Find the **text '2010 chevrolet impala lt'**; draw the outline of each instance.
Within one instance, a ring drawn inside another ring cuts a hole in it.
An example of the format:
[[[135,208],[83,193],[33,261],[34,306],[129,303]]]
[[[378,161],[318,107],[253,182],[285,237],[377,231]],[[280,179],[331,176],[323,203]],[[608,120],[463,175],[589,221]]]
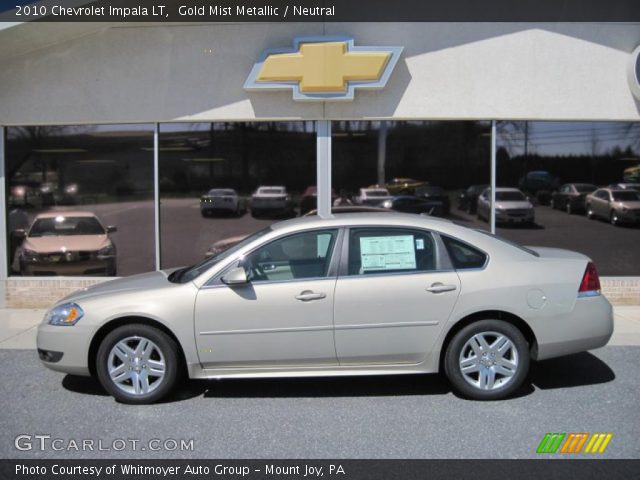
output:
[[[72,294],[54,305],[39,327],[37,343],[41,360],[51,369],[75,375],[95,375],[107,391],[123,403],[152,403],[169,393],[183,374],[196,379],[445,373],[456,392],[472,399],[501,399],[513,394],[527,377],[530,359],[540,360],[601,347],[608,342],[613,330],[612,307],[601,293],[595,265],[582,254],[558,249],[517,246],[488,234],[441,220],[418,215],[363,213],[326,218],[308,217],[282,222],[255,233],[229,249],[191,267],[168,271],[159,271],[103,283]]]

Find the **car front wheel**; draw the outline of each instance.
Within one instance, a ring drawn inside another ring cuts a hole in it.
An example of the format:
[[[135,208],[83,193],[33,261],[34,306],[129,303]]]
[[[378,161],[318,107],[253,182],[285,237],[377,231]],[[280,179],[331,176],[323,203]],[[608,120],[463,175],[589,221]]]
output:
[[[98,350],[96,361],[97,376],[103,387],[115,398],[123,403],[134,404],[148,404],[156,402],[168,394],[177,383],[180,370],[178,348],[174,340],[162,331],[152,326],[141,324],[132,324],[119,327],[108,334],[101,343]]]
[[[530,358],[528,343],[518,328],[509,323],[498,320],[481,320],[465,327],[453,337],[446,351],[444,365],[446,374],[454,389],[464,397],[479,400],[496,400],[505,398],[514,393],[522,384],[528,374]]]

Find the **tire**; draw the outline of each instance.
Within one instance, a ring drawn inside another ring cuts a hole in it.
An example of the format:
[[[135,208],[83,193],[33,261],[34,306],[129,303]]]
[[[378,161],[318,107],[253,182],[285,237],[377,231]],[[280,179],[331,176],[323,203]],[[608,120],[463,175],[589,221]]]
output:
[[[586,215],[588,219],[594,219],[595,217],[594,213],[591,207],[591,205],[587,204],[586,207]]]
[[[166,396],[178,382],[181,371],[181,365],[178,347],[173,339],[157,328],[142,324],[131,324],[122,326],[112,331],[104,338],[99,347],[96,359],[96,370],[98,378],[103,387],[118,401],[128,404],[150,404],[156,402]],[[147,349],[151,347],[150,358],[144,360],[144,354],[135,356],[141,361],[132,362],[128,368],[125,362],[126,358],[131,358],[136,348],[146,339],[147,343]],[[108,369],[122,368],[121,381],[117,382],[112,379]],[[129,357],[124,357],[123,343],[129,347]],[[163,375],[159,373],[161,364],[164,364]],[[116,345],[120,345],[119,353],[116,353]],[[154,361],[155,367],[149,364]],[[145,375],[148,383],[144,382]],[[134,380],[139,377],[140,381]],[[145,388],[149,391],[144,392]]]
[[[570,201],[569,200],[566,204],[566,213],[570,215],[574,214],[573,213],[573,208]]]
[[[530,361],[529,346],[526,340],[518,328],[511,324],[500,320],[480,320],[465,327],[453,337],[446,350],[444,364],[445,372],[454,390],[464,397],[477,400],[497,400],[506,398],[515,392],[522,385],[528,374]],[[464,358],[471,369],[478,368],[477,372],[470,371],[466,375],[461,371]],[[478,351],[486,355],[481,358],[481,362],[472,362],[476,356],[471,341]],[[500,354],[496,349],[505,344],[503,339],[507,339],[510,343],[502,353],[502,367]],[[483,338],[486,345],[483,353],[483,348],[476,338]],[[492,374],[494,383],[490,385]]]
[[[556,205],[554,199],[552,198],[550,202],[550,208],[552,209],[556,209]]]

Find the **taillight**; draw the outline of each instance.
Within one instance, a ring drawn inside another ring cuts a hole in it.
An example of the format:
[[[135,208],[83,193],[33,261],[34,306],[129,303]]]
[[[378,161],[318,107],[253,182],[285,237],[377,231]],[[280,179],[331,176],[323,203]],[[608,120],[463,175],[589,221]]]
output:
[[[587,266],[580,285],[578,293],[578,296],[582,297],[587,296],[592,296],[599,295],[601,287],[597,270],[593,262],[589,262]]]

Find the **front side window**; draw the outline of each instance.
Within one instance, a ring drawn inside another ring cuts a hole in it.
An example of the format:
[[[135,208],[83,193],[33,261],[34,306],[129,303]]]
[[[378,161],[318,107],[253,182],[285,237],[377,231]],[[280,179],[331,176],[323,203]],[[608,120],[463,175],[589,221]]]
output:
[[[246,270],[251,282],[267,281],[272,282],[327,277],[331,256],[338,230],[323,230],[296,234],[275,240],[246,256],[242,263]]]
[[[348,275],[362,275],[388,273],[395,273],[428,272],[436,269],[436,258],[435,245],[432,235],[428,232],[415,230],[388,228],[363,228],[350,231],[349,248]]]

